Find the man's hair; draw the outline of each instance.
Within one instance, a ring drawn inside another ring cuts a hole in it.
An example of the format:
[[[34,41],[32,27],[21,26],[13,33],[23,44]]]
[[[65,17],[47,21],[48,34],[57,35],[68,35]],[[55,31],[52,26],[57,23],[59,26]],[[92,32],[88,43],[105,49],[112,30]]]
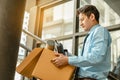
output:
[[[89,18],[92,12],[95,16],[96,21],[100,22],[99,21],[99,12],[95,6],[91,5],[86,5],[82,7],[77,9],[77,15],[78,17],[80,13],[84,14]]]

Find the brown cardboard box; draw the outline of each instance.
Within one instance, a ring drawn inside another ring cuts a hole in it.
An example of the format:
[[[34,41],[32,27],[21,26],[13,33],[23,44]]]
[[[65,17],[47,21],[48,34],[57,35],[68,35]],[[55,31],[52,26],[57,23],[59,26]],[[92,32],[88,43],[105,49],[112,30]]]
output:
[[[44,48],[36,48],[32,50],[27,57],[23,60],[21,64],[17,66],[16,71],[24,76],[28,77],[29,78],[34,77],[30,74],[32,74],[33,70],[36,65],[36,63],[37,63],[43,49]]]
[[[54,65],[51,61],[52,59],[56,57],[53,51],[46,49],[44,49],[39,59],[37,64],[36,65],[34,70],[32,74],[34,77],[40,78],[40,80],[70,80],[75,68],[75,67],[69,65],[59,68]]]
[[[16,71],[22,75],[28,77],[28,78],[35,77],[40,79],[41,80],[70,80],[75,68],[75,67],[68,65],[60,68],[56,67],[52,62],[51,64],[51,60],[56,57],[53,51],[52,51],[48,49],[39,48],[35,48],[35,50],[34,48],[32,52],[30,52],[30,53],[23,61],[20,65],[17,66]]]

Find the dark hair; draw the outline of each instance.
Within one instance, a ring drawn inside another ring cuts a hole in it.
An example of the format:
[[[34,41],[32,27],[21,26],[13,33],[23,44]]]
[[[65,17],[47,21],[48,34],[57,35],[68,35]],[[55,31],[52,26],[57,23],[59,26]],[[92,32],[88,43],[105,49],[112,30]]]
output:
[[[82,7],[77,9],[77,15],[78,17],[80,13],[83,13],[84,14],[89,18],[92,12],[95,16],[95,18],[99,23],[99,12],[95,6],[91,5],[86,5]]]

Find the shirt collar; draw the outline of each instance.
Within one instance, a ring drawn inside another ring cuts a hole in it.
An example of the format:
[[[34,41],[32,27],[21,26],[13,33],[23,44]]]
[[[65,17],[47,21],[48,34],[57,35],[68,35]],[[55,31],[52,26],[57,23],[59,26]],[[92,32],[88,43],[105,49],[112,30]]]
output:
[[[88,33],[89,35],[92,31],[96,30],[94,29],[100,26],[100,24],[97,24],[93,26]]]

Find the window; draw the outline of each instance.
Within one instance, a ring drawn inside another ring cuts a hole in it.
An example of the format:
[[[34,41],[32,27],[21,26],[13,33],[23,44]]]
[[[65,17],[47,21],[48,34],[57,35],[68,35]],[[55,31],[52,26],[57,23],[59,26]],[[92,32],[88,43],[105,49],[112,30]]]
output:
[[[74,1],[72,0],[71,1],[55,6],[44,10],[43,25],[42,35],[42,39],[55,38],[57,37],[66,35],[74,33],[73,32],[73,15],[74,11],[73,9],[74,5]]]
[[[69,40],[64,40],[60,42],[63,44],[63,48],[68,50],[68,52],[72,54],[72,39],[67,39]]]
[[[112,40],[111,51],[112,55],[111,53],[111,58],[112,66],[115,65],[116,65],[117,61],[117,59],[120,55],[120,37],[119,33],[120,35],[120,30],[116,31],[111,32]]]

